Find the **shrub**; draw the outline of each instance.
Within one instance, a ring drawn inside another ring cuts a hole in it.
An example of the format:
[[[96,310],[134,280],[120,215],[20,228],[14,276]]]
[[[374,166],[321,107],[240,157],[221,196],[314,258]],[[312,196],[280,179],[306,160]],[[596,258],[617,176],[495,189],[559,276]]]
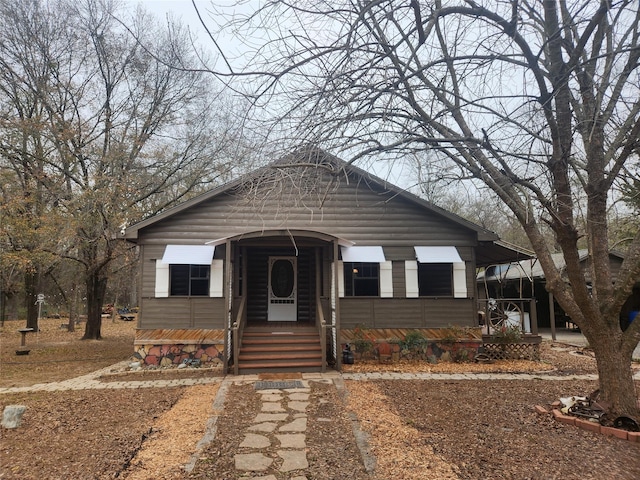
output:
[[[400,347],[404,355],[410,354],[411,355],[420,355],[426,352],[428,343],[428,339],[419,331],[411,331],[406,334],[404,339],[400,343]]]
[[[519,326],[509,325],[503,325],[493,335],[495,340],[500,343],[518,343],[522,336]]]
[[[354,334],[352,343],[355,347],[356,352],[365,356],[369,354],[373,351],[374,347],[374,343],[373,339],[369,338],[366,327],[358,324],[354,330]]]

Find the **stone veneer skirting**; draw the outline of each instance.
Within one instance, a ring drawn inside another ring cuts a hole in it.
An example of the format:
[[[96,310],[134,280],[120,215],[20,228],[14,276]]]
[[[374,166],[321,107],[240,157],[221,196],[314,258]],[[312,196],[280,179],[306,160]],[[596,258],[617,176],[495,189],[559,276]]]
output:
[[[147,365],[152,365],[166,367],[183,363],[193,364],[197,363],[203,366],[210,366],[224,363],[224,330],[186,329],[138,329],[135,336],[133,357]]]
[[[223,363],[223,345],[212,345],[200,344],[196,345],[182,344],[176,344],[172,345],[136,345],[133,357],[141,361],[146,365],[154,365],[164,367],[186,363],[190,364],[197,363],[203,366],[217,365]]]

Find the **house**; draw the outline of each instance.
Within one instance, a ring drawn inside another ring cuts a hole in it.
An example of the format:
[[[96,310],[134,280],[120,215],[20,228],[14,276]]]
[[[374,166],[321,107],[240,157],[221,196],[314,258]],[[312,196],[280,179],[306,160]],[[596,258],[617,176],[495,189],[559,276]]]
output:
[[[184,361],[221,362],[236,373],[262,371],[269,368],[324,371],[328,362],[339,366],[343,343],[352,338],[355,327],[364,327],[374,338],[400,338],[407,330],[421,329],[436,337],[438,330],[452,326],[477,327],[476,266],[522,258],[500,243],[496,235],[318,149],[303,149],[239,179],[127,228],[122,238],[138,244],[140,259],[140,309],[135,341],[136,355],[147,364],[166,364]]]

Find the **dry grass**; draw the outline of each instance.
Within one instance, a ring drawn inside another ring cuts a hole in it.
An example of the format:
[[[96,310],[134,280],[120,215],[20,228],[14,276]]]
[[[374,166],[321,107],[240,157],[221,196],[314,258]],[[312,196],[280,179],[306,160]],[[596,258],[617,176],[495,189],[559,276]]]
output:
[[[0,364],[1,368],[0,387],[13,387],[28,386],[41,383],[64,380],[86,374],[129,358],[133,353],[135,321],[127,322],[119,320],[113,321],[109,318],[102,320],[102,340],[80,340],[84,333],[85,323],[77,325],[73,333],[60,326],[67,323],[68,319],[40,319],[40,332],[27,334],[26,345],[30,350],[29,355],[17,355],[16,350],[20,347],[21,335],[17,330],[25,327],[25,321],[7,321],[0,329]]]

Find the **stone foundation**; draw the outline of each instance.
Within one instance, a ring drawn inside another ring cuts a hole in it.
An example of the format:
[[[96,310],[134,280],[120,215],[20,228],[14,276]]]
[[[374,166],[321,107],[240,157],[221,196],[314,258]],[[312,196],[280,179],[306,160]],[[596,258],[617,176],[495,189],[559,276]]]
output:
[[[205,344],[165,344],[163,345],[136,345],[133,357],[148,366],[155,366],[166,367],[178,365],[182,363],[193,364],[198,364],[202,366],[211,366],[223,363],[223,345]]]
[[[420,360],[435,363],[442,361],[467,362],[472,362],[482,346],[482,341],[478,339],[461,339],[456,341],[427,341],[420,347],[409,349],[402,349],[398,343],[390,343],[386,341],[376,341],[371,349],[366,352],[358,352],[357,346],[349,345],[352,349],[356,359],[377,359],[383,362],[389,361],[394,362],[400,360]],[[341,345],[344,352],[346,344]]]
[[[381,361],[420,360],[436,363],[440,361],[451,361],[458,362],[473,361],[482,346],[482,336],[481,329],[476,327],[457,327],[418,329],[386,329],[358,328],[342,330],[341,335],[343,354],[348,343],[356,360],[376,358]]]
[[[483,341],[475,339],[461,339],[456,341],[443,341],[429,342],[427,350],[427,359],[433,361],[434,358],[437,361],[472,362],[478,353]]]

